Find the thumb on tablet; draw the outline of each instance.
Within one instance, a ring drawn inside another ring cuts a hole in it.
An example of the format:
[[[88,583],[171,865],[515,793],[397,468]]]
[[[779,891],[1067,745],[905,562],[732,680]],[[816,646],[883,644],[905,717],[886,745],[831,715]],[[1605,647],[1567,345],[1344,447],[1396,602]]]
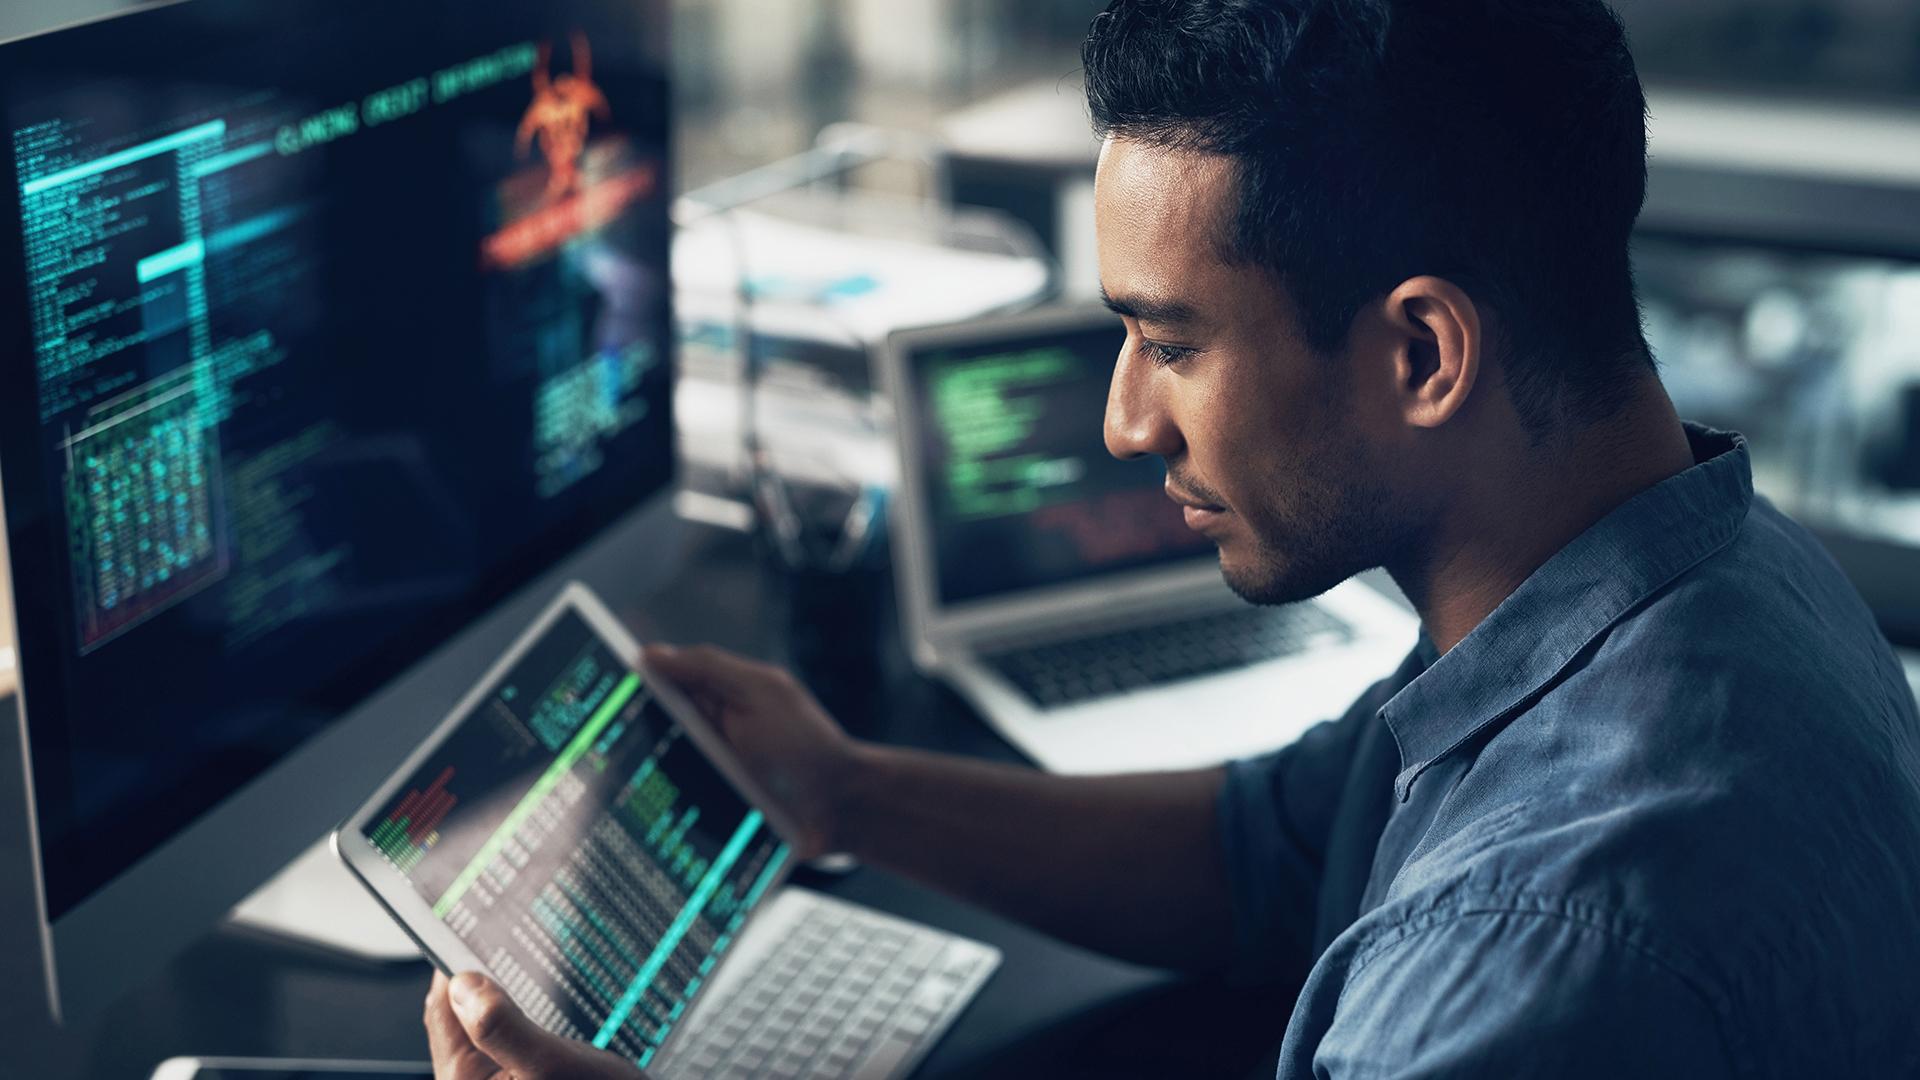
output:
[[[644,1075],[635,1066],[615,1055],[545,1031],[525,1015],[497,984],[476,972],[464,972],[453,979],[448,992],[453,1011],[475,1047],[517,1080],[558,1080],[577,1077],[586,1080],[636,1080]]]

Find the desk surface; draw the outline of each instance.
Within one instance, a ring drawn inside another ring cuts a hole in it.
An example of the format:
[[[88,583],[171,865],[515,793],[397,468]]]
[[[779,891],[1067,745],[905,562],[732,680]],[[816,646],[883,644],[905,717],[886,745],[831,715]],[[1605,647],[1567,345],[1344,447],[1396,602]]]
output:
[[[375,967],[226,926],[212,930],[156,977],[134,988],[99,1021],[81,1030],[48,1029],[36,977],[10,976],[6,958],[36,955],[32,911],[0,911],[0,1078],[144,1078],[155,1062],[176,1054],[240,1054],[326,1057],[425,1058],[419,1008],[430,974],[425,962]],[[1002,967],[915,1076],[1260,1076],[1285,1026],[1291,995],[1283,988],[1250,992],[1124,964],[1055,941],[997,916],[875,869],[860,869],[842,878],[799,879],[828,892],[997,945],[1006,953]],[[780,654],[778,621],[769,619],[766,578],[740,536],[704,531],[696,537],[684,573],[630,617],[645,635],[683,641],[712,640],[762,657]],[[882,655],[884,706],[868,734],[891,742],[1016,762],[1018,753],[988,730],[954,694],[911,673],[897,647]],[[13,739],[0,740],[0,806],[17,806],[22,795]],[[25,852],[0,849],[0,874],[28,874]]]

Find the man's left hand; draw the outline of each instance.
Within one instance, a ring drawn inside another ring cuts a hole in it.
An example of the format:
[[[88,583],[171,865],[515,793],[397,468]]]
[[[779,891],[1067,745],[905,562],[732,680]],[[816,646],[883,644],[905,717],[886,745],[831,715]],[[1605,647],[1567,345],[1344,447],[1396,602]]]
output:
[[[474,972],[463,973],[452,980],[436,970],[426,1002],[425,1021],[436,1080],[645,1080],[644,1072],[615,1054],[546,1032],[524,1015],[497,984]]]

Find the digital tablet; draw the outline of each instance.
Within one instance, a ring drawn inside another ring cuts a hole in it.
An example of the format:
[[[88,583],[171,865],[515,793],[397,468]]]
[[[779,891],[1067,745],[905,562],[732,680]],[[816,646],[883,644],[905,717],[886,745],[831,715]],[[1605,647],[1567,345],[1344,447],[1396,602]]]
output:
[[[792,863],[789,828],[718,736],[682,696],[641,669],[638,643],[584,585],[570,584],[386,783],[332,835],[335,851],[442,970],[486,972],[542,1026],[646,1064],[671,1043],[681,1020],[756,910],[782,883]]]

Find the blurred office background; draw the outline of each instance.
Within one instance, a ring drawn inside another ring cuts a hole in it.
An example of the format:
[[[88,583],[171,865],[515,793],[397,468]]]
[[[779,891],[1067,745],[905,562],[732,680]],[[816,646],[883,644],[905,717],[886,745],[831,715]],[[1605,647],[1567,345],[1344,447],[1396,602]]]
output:
[[[1863,540],[1873,551],[1850,567],[1869,594],[1887,584],[1886,617],[1896,636],[1920,639],[1920,604],[1879,579],[1911,569],[1883,548],[1920,546],[1920,238],[1920,4],[1896,0],[1619,0],[1652,99],[1655,177],[1640,261],[1648,331],[1684,412],[1752,435],[1763,489],[1844,545]],[[1052,260],[1050,293],[1086,297],[1094,290],[1089,179],[1092,148],[1077,84],[1077,45],[1099,0],[807,0],[679,0],[674,9],[678,190],[691,192],[858,132],[886,132],[888,141],[854,155],[853,184],[896,196],[986,206]],[[11,0],[0,13],[0,38],[120,10],[115,0]]]
[[[1077,88],[1078,43],[1101,0],[808,0],[795,4],[759,0],[676,0],[674,16],[682,187],[695,187],[802,150],[831,122],[853,120],[933,133],[952,111],[1042,80],[1055,80],[1068,100]],[[1907,0],[1615,0],[1629,27],[1642,74],[1652,88],[1704,88],[1771,101],[1785,98],[1904,110],[1920,107],[1920,7]],[[132,7],[118,0],[10,0],[0,8],[0,40]]]
[[[1900,0],[1620,0],[1651,100],[1654,174],[1638,261],[1648,333],[1684,414],[1752,437],[1761,489],[1822,532],[1870,597],[1895,638],[1920,643],[1920,347],[1920,5]],[[739,0],[689,0],[677,6],[681,185],[689,190],[805,150],[831,125],[845,120],[930,137],[952,152],[943,194],[992,207],[1025,225],[1056,261],[1058,292],[1083,297],[1094,289],[1090,224],[1090,152],[1078,82],[1078,44],[1098,0],[922,0],[830,0],[782,6]],[[871,166],[864,184],[912,191],[913,171]]]
[[[1647,330],[1685,414],[1751,435],[1761,487],[1833,543],[1897,640],[1920,644],[1920,572],[1910,559],[1920,552],[1920,7],[1909,0],[1618,0],[1651,96],[1654,182],[1638,256]],[[1096,290],[1091,223],[1091,141],[1078,88],[1078,43],[1101,0],[679,0],[674,6],[677,188],[735,200],[726,180],[832,143],[854,198],[871,191],[902,202],[981,207],[1014,249],[1044,257],[1050,270],[1042,294],[1087,298]],[[842,349],[776,357],[761,366],[773,379],[877,438],[885,417],[850,418],[867,407],[860,326]],[[683,375],[738,377],[742,365],[724,313],[690,323],[683,303]],[[11,0],[0,13],[0,38],[121,9],[116,0]],[[721,489],[742,484],[742,451],[708,461]],[[731,404],[687,402],[688,424],[736,414]],[[691,440],[702,448],[741,439],[737,418],[727,431]],[[857,200],[835,224],[887,216]],[[799,442],[820,441],[817,427],[788,439],[783,455],[804,458]],[[729,266],[706,283],[724,294],[728,275],[755,270]],[[790,188],[811,173],[800,168],[771,185]],[[844,394],[835,407],[821,406],[820,390]],[[860,482],[886,484],[884,464]],[[677,256],[682,269],[712,253]],[[1007,298],[980,297],[982,310]]]
[[[943,114],[1038,80],[1058,80],[1069,98],[1077,86],[1078,46],[1090,17],[1104,5],[1098,0],[824,0],[778,5],[749,0],[682,0],[675,9],[684,147],[682,180],[694,186],[798,150],[826,123],[846,119],[935,130]],[[1920,105],[1920,7],[1906,0],[1622,0],[1614,5],[1628,22],[1642,74],[1652,86],[1708,87],[1768,97],[1793,95],[1901,107]]]

